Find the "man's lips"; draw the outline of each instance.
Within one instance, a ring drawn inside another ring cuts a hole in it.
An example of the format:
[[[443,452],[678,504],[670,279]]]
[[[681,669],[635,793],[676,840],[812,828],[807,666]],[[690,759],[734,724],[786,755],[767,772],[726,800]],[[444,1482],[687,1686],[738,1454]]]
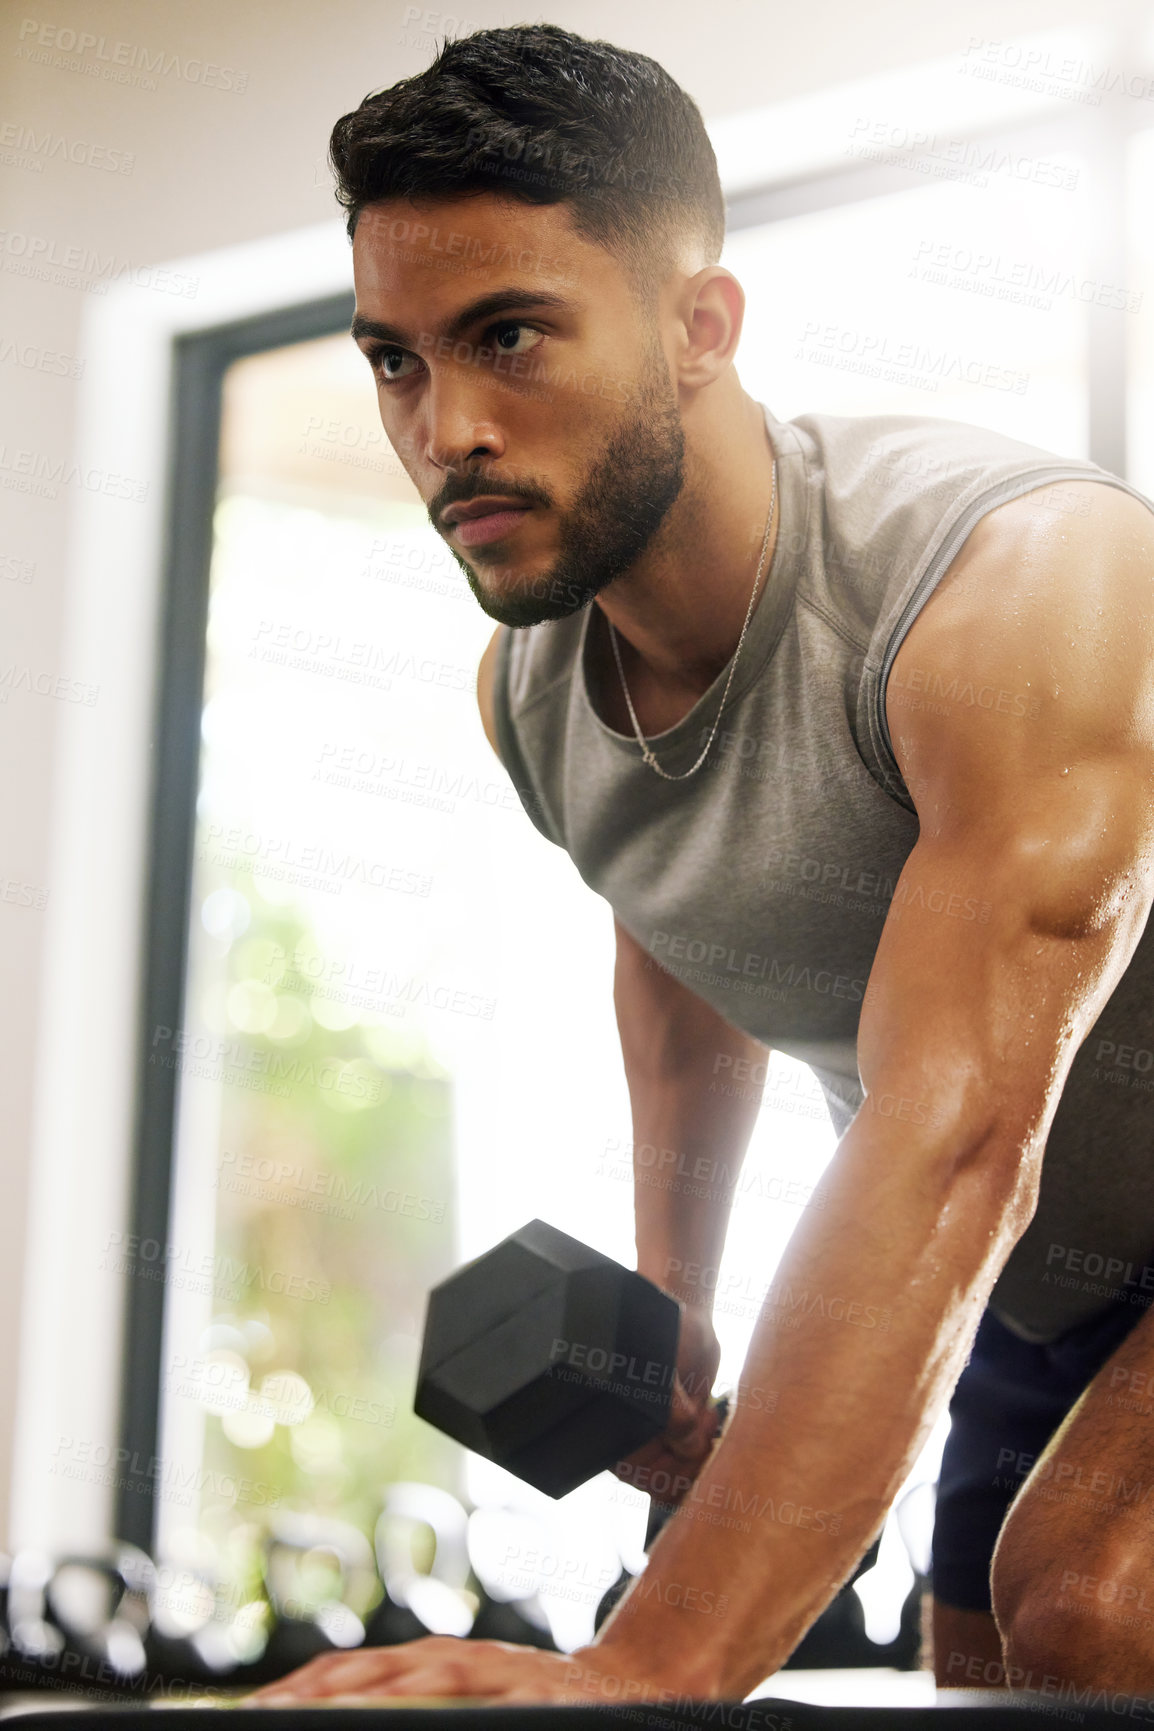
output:
[[[461,544],[468,547],[485,544],[504,536],[527,514],[531,507],[505,497],[488,497],[450,505],[442,514],[442,523],[453,532]]]

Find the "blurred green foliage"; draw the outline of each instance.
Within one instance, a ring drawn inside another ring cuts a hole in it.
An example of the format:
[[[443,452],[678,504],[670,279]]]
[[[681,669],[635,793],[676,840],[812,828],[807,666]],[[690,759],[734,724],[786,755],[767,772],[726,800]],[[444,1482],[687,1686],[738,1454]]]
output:
[[[216,1217],[217,1299],[205,1350],[239,1354],[249,1366],[249,1410],[208,1412],[205,1441],[207,1480],[199,1519],[235,1589],[255,1589],[265,1532],[281,1510],[305,1511],[351,1523],[370,1538],[387,1483],[412,1478],[457,1489],[461,1452],[411,1412],[426,1292],[455,1265],[452,1081],[430,1058],[424,1040],[375,1014],[343,1028],[323,1025],[353,1014],[317,999],[313,1016],[307,986],[285,961],[317,947],[298,906],[268,903],[247,873],[225,879],[249,907],[248,927],[227,949],[228,1004],[261,1004],[270,1032],[240,1031],[237,1041],[258,1055],[252,1070],[227,1072],[223,1085]],[[248,1497],[218,1494],[214,1486],[260,1487]],[[298,1404],[285,1405],[286,1372]],[[288,983],[275,1007],[267,995]],[[298,1422],[272,1422],[277,1411]]]

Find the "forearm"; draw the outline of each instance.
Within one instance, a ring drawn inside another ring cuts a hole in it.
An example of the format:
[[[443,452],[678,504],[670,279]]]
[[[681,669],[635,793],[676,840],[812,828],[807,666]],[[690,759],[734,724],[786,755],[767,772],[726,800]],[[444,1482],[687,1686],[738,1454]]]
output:
[[[692,1072],[643,1081],[631,1077],[634,1195],[638,1271],[683,1302],[710,1312],[732,1204],[760,1103],[760,1088],[752,1087],[722,1092],[712,1052],[704,1052]],[[734,1033],[725,1043],[724,1058],[736,1056],[764,1065],[769,1058],[765,1048],[746,1036]]]
[[[633,1118],[636,1239],[639,1271],[680,1299],[708,1312],[712,1299],[699,1282],[688,1284],[678,1276],[687,1264],[716,1267],[723,1247],[732,1198],[761,1099],[757,1087],[725,1089],[725,1078],[763,1074],[770,1054],[764,1045],[726,1020],[714,1008],[661,966],[615,916],[617,952],[614,979],[614,1001]]]
[[[756,1402],[738,1393],[734,1415],[709,1462],[654,1547],[648,1568],[603,1629],[597,1644],[597,1663],[660,1676],[688,1694],[738,1698],[778,1668],[848,1575],[882,1521],[956,1380],[986,1298],[1028,1215],[1030,1183],[1010,1159],[936,1131],[915,1133],[862,1109],[819,1185],[824,1206],[806,1211],[761,1307],[742,1386],[763,1391]]]

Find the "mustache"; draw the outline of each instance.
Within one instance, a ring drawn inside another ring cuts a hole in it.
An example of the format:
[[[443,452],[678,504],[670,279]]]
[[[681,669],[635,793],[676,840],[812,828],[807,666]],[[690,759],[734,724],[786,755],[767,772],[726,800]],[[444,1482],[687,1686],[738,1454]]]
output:
[[[539,484],[526,477],[514,482],[475,472],[467,475],[449,476],[426,508],[434,528],[440,529],[440,517],[451,504],[468,502],[481,497],[505,497],[530,505],[552,506],[554,502],[551,493]]]

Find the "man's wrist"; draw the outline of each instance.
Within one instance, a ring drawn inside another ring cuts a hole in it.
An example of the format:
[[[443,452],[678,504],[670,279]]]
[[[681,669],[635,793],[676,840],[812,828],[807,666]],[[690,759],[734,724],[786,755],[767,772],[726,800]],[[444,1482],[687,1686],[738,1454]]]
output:
[[[695,1311],[707,1318],[712,1318],[714,1299],[713,1286],[716,1280],[706,1283],[701,1277],[705,1274],[714,1274],[713,1269],[705,1269],[701,1263],[673,1254],[663,1248],[638,1251],[637,1270],[640,1274],[681,1303],[689,1310]]]
[[[574,1651],[571,1660],[606,1678],[608,1694],[620,1684],[623,1693],[617,1698],[627,1699],[629,1686],[640,1679],[651,1679],[666,1705],[682,1700],[703,1700],[735,1698],[731,1691],[728,1697],[723,1686],[720,1662],[697,1642],[685,1642],[681,1628],[669,1631],[671,1638],[665,1641],[656,1636],[651,1617],[646,1617],[644,1634],[632,1627],[627,1605],[616,1607],[613,1620],[595,1639],[591,1646]]]

